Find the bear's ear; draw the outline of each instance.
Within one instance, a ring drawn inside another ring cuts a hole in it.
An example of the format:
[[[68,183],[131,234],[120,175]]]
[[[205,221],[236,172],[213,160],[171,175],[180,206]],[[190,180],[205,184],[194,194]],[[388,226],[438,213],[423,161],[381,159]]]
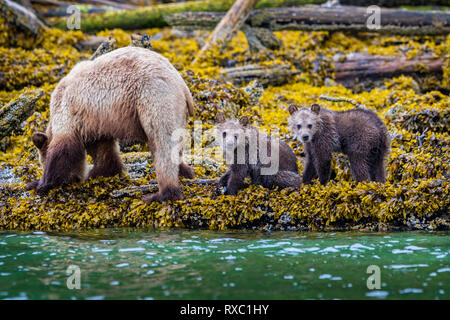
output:
[[[239,121],[240,124],[245,127],[246,126],[249,124],[249,118],[246,116],[242,116]]]
[[[297,111],[298,109],[296,105],[294,104],[290,104],[288,108],[288,110],[291,115]]]
[[[220,112],[216,114],[216,121],[217,123],[221,123],[225,122],[225,119],[226,121],[224,114]]]
[[[48,142],[48,138],[45,133],[40,132],[36,132],[32,137],[32,140],[34,144],[38,149],[42,149],[47,143]]]
[[[317,114],[320,112],[320,105],[318,104],[312,104],[311,107],[311,111],[312,111]]]

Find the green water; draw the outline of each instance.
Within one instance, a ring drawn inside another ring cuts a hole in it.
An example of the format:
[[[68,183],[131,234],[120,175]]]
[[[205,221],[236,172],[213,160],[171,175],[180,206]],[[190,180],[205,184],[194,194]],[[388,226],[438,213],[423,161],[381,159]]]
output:
[[[149,231],[121,229],[113,229],[88,233],[64,234],[0,232],[0,299],[306,299],[450,299],[450,233],[334,233],[217,233],[205,231]],[[370,264],[380,267],[381,288],[369,290],[367,286],[367,268]],[[68,289],[66,272],[69,265],[77,265],[80,269],[80,289]]]

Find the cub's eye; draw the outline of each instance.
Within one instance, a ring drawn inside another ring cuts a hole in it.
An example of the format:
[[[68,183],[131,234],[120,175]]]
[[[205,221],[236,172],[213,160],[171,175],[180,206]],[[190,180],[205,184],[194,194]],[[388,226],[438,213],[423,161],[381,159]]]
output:
[[[234,134],[234,138],[237,142],[238,137],[237,133],[235,136]]]
[[[312,124],[308,124],[309,125],[307,126],[310,130],[312,128]]]
[[[224,138],[225,138],[227,134],[228,133],[224,132],[222,133],[223,137]]]
[[[299,129],[300,130],[302,126],[299,124],[297,125],[297,129]]]

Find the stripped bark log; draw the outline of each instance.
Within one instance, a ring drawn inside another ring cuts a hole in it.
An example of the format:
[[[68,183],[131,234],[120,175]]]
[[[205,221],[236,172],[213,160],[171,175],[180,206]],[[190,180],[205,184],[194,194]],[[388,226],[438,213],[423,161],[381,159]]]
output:
[[[428,56],[422,56],[409,60],[403,56],[376,56],[365,54],[355,53],[357,54],[350,54],[344,57],[338,56],[334,56],[335,72],[335,80],[339,83],[347,87],[353,86],[356,82],[368,79],[373,79],[397,76],[401,75],[422,74],[440,73],[446,57],[435,58]],[[286,83],[294,76],[302,72],[299,70],[293,70],[291,66],[287,65],[260,66],[256,65],[248,65],[242,67],[226,68],[221,71],[221,76],[223,80],[231,82],[238,85],[254,80],[258,80],[265,86],[270,84],[275,85]]]
[[[129,187],[114,191],[109,195],[114,198],[119,198],[133,196],[142,193],[142,194],[152,192],[158,188],[158,184],[156,180],[150,180],[148,185],[146,185]],[[210,185],[216,185],[219,181],[216,179],[198,179],[194,180],[190,180],[182,182],[183,185],[203,185],[201,186]]]
[[[39,89],[20,95],[18,99],[0,108],[0,140],[10,135],[13,131],[18,129],[21,123],[27,119],[34,112],[34,108],[37,101],[41,98],[44,93],[43,89]]]
[[[400,9],[393,9],[381,8],[380,17],[380,27],[376,29],[369,29],[367,22],[369,15],[366,7],[342,6],[327,8],[312,5],[300,7],[253,10],[246,22],[251,28],[266,28],[273,31],[286,30],[293,30],[314,31],[318,30],[337,31],[374,32],[392,34],[415,35],[438,35],[450,33],[450,12],[440,11],[419,11]],[[220,12],[191,12],[169,15],[164,17],[168,24],[180,28],[189,28],[193,29],[204,28],[212,28],[225,14]]]
[[[260,0],[237,0],[230,9],[222,19],[216,27],[198,54],[195,60],[197,60],[205,55],[205,53],[212,49],[214,47],[219,46],[220,51],[227,45],[234,35],[241,27],[247,19],[256,4]]]
[[[291,79],[294,75],[300,74],[300,70],[293,70],[290,65],[284,65],[274,64],[276,65],[262,67],[257,65],[249,65],[241,67],[229,68],[223,69],[220,74],[222,80],[231,82],[238,85],[249,82],[254,80],[258,80],[263,86],[274,85],[279,85],[285,83]]]

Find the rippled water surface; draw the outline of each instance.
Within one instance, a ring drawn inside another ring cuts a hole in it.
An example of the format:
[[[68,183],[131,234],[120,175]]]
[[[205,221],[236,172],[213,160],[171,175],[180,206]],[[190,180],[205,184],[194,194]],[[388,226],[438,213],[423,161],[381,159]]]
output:
[[[376,234],[346,233],[217,233],[205,231],[170,231],[162,232],[122,229],[111,229],[87,233],[65,234],[0,232],[0,299],[233,299],[445,299],[450,299],[450,233],[380,233]],[[369,290],[367,286],[367,267],[374,264],[380,268],[381,289]],[[70,265],[79,266],[81,289],[68,289],[67,284],[68,277],[67,270]]]

